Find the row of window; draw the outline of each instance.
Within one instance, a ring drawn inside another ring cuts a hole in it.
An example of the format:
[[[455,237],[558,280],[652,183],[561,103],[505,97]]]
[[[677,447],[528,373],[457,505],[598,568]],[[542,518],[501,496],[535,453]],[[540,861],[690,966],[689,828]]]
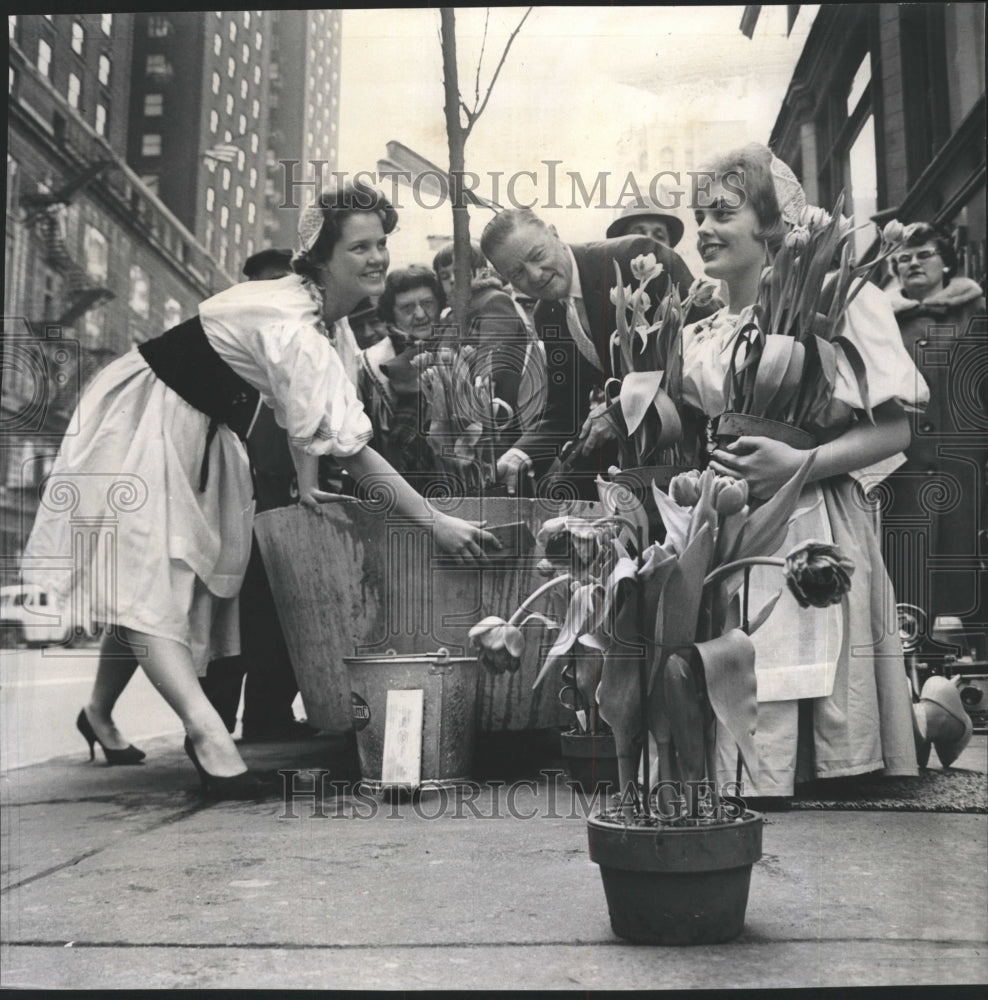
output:
[[[83,41],[85,36],[82,24],[76,20],[72,28],[72,47],[78,54],[82,54]],[[112,33],[113,17],[111,13],[100,14],[100,24],[102,33],[109,38]],[[19,19],[17,15],[8,15],[8,37],[12,40],[16,40]],[[44,18],[54,25],[53,15],[45,13]]]
[[[45,39],[39,39],[36,60],[36,67],[43,76],[50,79],[52,59],[52,47]],[[111,62],[107,54],[101,54],[98,59],[97,78],[102,85],[109,87],[111,71]]]
[[[219,33],[214,33],[213,46],[214,55],[218,56],[222,54],[223,40]],[[251,54],[251,49],[249,43],[244,42],[241,49],[242,59],[245,64],[249,62]],[[254,46],[259,52],[263,46],[263,37],[260,32],[256,32],[254,38]],[[236,25],[231,22],[230,27],[230,39],[232,43],[236,37]]]
[[[109,253],[108,241],[102,232],[94,226],[87,223],[84,229],[83,249],[87,274],[95,281],[103,285],[107,282]],[[132,264],[129,269],[128,305],[141,319],[148,319],[150,314],[151,286],[149,273],[138,264]],[[181,321],[181,307],[178,301],[169,296],[164,303],[164,329],[169,329]],[[87,317],[87,332],[90,322]]]

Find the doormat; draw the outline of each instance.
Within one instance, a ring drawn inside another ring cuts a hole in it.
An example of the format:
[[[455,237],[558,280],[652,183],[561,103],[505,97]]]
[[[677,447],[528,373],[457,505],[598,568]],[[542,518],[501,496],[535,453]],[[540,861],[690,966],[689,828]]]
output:
[[[986,814],[988,810],[988,775],[963,769],[928,770],[923,769],[918,778],[885,778],[875,775],[869,775],[813,781],[798,786],[790,804],[792,810],[856,810]]]

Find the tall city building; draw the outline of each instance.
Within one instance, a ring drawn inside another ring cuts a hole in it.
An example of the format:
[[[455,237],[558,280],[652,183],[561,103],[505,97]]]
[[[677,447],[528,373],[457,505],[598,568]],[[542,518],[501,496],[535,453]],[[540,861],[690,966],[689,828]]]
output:
[[[274,12],[273,46],[269,100],[271,129],[269,137],[266,239],[269,245],[291,247],[295,245],[299,207],[311,198],[315,185],[330,183],[338,165],[340,104],[341,16],[340,10],[282,10]]]
[[[247,257],[264,246],[265,160],[268,141],[268,97],[273,11],[248,11],[180,11],[134,15],[133,69],[129,105],[127,159],[144,182],[200,240],[220,267],[236,275]]]
[[[2,387],[0,394],[0,576],[5,582],[16,574],[18,557],[38,505],[38,487],[50,468],[86,381],[107,361],[194,313],[198,302],[232,283],[191,230],[146,186],[126,162],[134,20],[130,14],[23,14],[8,18],[9,75]]]

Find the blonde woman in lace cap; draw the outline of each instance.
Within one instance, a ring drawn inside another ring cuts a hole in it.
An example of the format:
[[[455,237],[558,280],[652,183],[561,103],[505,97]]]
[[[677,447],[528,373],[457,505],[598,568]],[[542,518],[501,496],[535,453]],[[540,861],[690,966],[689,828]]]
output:
[[[835,542],[855,564],[852,588],[840,606],[803,612],[787,590],[764,625],[754,634],[759,704],[757,782],[745,785],[748,796],[790,796],[797,781],[883,771],[890,776],[917,774],[910,701],[896,625],[895,603],[870,512],[855,481],[869,465],[869,483],[875,483],[876,469],[887,473],[911,437],[903,407],[926,404],[926,386],[903,349],[894,318],[882,292],[868,284],[852,302],[844,334],[857,346],[866,367],[874,425],[865,420],[855,375],[844,361],[839,362],[834,394],[840,416],[817,453],[811,477],[780,553],[809,538]],[[708,276],[726,282],[731,306],[684,331],[685,399],[714,419],[725,410],[725,379],[738,330],[737,315],[754,302],[763,267],[771,261],[806,202],[793,172],[764,146],[753,144],[717,159],[711,166],[715,179],[708,196],[695,208],[698,248]],[[710,466],[719,473],[745,479],[754,498],[767,499],[796,472],[806,454],[769,438],[750,436],[712,452]],[[753,615],[779,584],[755,571],[751,576],[750,606]],[[735,752],[722,730],[718,750],[722,781],[734,778]]]
[[[208,661],[238,652],[237,596],[249,556],[254,503],[250,473],[243,443],[259,399],[268,404],[288,434],[297,469],[301,502],[315,514],[327,496],[317,489],[317,457],[331,453],[353,476],[390,475],[399,511],[431,527],[438,547],[467,561],[483,558],[481,545],[495,540],[475,525],[434,510],[368,445],[372,429],[327,331],[362,299],[382,292],[389,259],[386,240],[398,217],[389,202],[374,190],[348,186],[327,194],[301,214],[300,249],[293,259],[294,273],[275,280],[244,282],[201,303],[198,315],[114,361],[98,375],[79,403],[77,435],[65,438],[25,553],[24,573],[62,596],[61,607],[75,607],[69,593],[80,588],[108,630],[92,695],[76,721],[91,750],[99,741],[109,764],[138,764],[145,754],[130,745],[113,724],[112,709],[139,663],[184,723],[187,749],[207,793],[222,799],[257,796],[261,784],[249,773],[222,721],[197,682]],[[115,586],[102,586],[95,558],[65,574],[47,569],[72,554],[72,518],[81,515],[116,525]],[[116,478],[138,494],[125,510],[105,484]],[[73,489],[77,495],[73,509],[59,500]]]

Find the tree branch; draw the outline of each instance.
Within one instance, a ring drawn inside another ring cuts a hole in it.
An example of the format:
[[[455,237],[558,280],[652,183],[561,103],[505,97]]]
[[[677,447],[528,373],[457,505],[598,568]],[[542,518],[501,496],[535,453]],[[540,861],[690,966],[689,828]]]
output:
[[[474,113],[466,131],[467,136],[477,119],[481,116],[488,102],[499,74],[504,65],[513,42],[533,8],[529,7],[514,30],[509,38],[481,103]]]
[[[490,10],[488,6],[485,10],[485,22],[480,53],[477,64],[475,83],[475,97],[474,110],[475,112],[480,103],[479,88],[479,82],[482,64],[486,43],[486,39],[488,31],[488,26]]]

